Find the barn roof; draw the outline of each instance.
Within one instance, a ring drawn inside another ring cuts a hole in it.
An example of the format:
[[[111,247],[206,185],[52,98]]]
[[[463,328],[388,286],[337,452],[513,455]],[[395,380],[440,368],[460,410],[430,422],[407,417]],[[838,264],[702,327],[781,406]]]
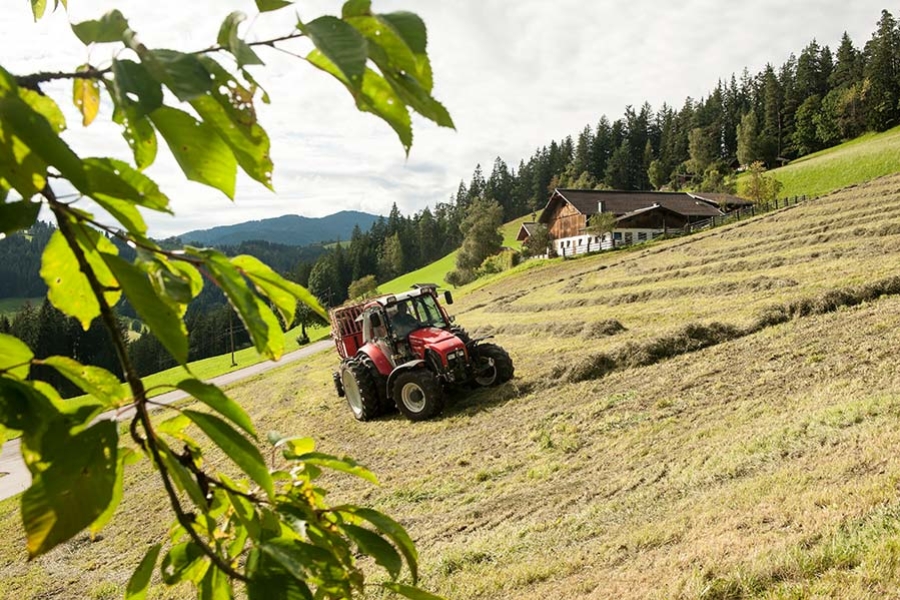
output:
[[[713,203],[720,208],[727,207],[738,207],[751,206],[753,202],[744,198],[730,194],[722,193],[698,192],[688,192],[689,195],[700,200],[705,200]]]
[[[533,222],[526,222],[521,225],[516,240],[522,242],[533,234],[537,223]]]
[[[549,219],[550,208],[560,202],[566,202],[583,214],[588,216],[599,213],[599,203],[603,201],[604,211],[611,212],[618,217],[629,213],[659,205],[680,215],[691,217],[709,217],[721,215],[721,211],[706,200],[694,197],[686,193],[676,192],[628,191],[594,190],[556,189],[541,214],[539,222],[544,223]]]

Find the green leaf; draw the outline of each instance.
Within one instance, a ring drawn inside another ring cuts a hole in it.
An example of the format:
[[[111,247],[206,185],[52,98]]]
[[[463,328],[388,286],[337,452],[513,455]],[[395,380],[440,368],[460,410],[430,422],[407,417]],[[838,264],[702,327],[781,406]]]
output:
[[[100,313],[100,306],[91,288],[87,278],[81,271],[77,258],[61,232],[57,230],[51,237],[42,257],[41,275],[48,287],[48,297],[53,305],[62,312],[79,320],[86,331],[91,323]],[[117,287],[118,283],[101,258],[100,251],[106,256],[118,253],[115,246],[104,236],[95,230],[72,224],[75,231],[78,245],[101,285],[105,287],[104,297],[110,306],[115,305],[121,294]]]
[[[290,454],[285,449],[285,458],[290,459],[298,460],[308,464],[323,467],[357,476],[370,482],[377,485],[379,483],[375,475],[370,471],[349,458],[345,458],[341,459],[327,454],[320,453]]]
[[[111,94],[118,107],[131,107],[135,117],[147,115],[163,105],[163,94],[160,82],[155,79],[144,65],[131,60],[123,59],[114,59],[112,63],[112,70],[114,77],[111,84]]]
[[[361,110],[372,113],[381,118],[391,126],[398,135],[407,154],[412,144],[412,132],[411,119],[406,106],[386,80],[371,69],[366,69],[361,90],[357,93],[350,88],[356,100],[357,107]],[[314,66],[333,75],[343,81],[342,76],[332,63],[320,52],[313,50],[307,57],[308,61]]]
[[[187,416],[253,480],[270,496],[274,496],[274,489],[272,480],[263,458],[257,447],[234,429],[225,421],[215,416],[184,409],[183,414]]]
[[[9,234],[31,227],[37,219],[40,209],[41,204],[28,201],[17,201],[8,203],[0,203],[0,233]]]
[[[26,432],[35,432],[54,418],[58,417],[58,413],[51,401],[32,385],[14,380],[7,377],[0,377],[0,422],[9,429]]]
[[[233,200],[236,180],[237,164],[234,154],[212,126],[198,121],[183,111],[167,107],[163,107],[151,113],[150,118],[167,143],[173,155],[187,178],[193,181],[205,184],[220,190]]]
[[[100,105],[100,89],[97,81],[89,79],[76,79],[73,80],[73,104],[78,108],[82,115],[82,122],[85,127],[91,124],[96,117],[98,113]],[[82,70],[88,66],[85,65],[78,70]]]
[[[284,457],[289,459],[299,455],[309,454],[315,450],[315,442],[313,438],[309,437],[299,437],[285,438],[274,432],[269,433],[269,441],[272,442],[275,448],[283,448]],[[274,435],[278,437],[273,441]]]
[[[171,585],[184,581],[200,582],[209,567],[209,560],[205,555],[200,547],[193,542],[187,542],[173,546],[164,556],[161,566],[162,579],[166,584]]]
[[[351,540],[355,542],[361,552],[375,559],[376,563],[385,568],[392,579],[396,579],[400,574],[402,567],[402,559],[393,546],[380,536],[366,529],[345,523],[341,528]]]
[[[242,407],[230,398],[221,390],[217,386],[203,382],[197,379],[185,379],[176,384],[177,388],[189,394],[196,399],[202,402],[230,420],[252,436],[256,437],[256,433],[251,420]]]
[[[186,364],[188,356],[188,345],[187,330],[180,316],[169,304],[158,297],[146,274],[135,266],[116,256],[104,254],[103,257],[110,269],[115,275],[126,297],[141,319],[150,329],[157,338],[179,364]]]
[[[362,88],[357,104],[360,109],[378,116],[388,123],[395,131],[408,154],[412,144],[412,131],[410,115],[404,103],[384,78],[371,69],[367,69],[364,79]]]
[[[303,287],[282,277],[277,273],[258,259],[249,255],[240,255],[231,259],[231,263],[245,276],[253,282],[259,292],[267,297],[274,304],[281,314],[283,321],[288,325],[293,322],[297,299],[301,301],[312,309],[324,319],[328,319],[327,313],[321,306],[315,296]]]
[[[367,44],[365,38],[349,24],[335,17],[325,15],[318,18],[305,25],[299,23],[298,28],[309,37],[320,53],[325,56],[340,74],[339,79],[354,89],[360,89],[366,69],[367,54]]]
[[[292,576],[297,579],[320,585],[327,583],[337,583],[346,577],[342,566],[334,555],[322,548],[293,539],[284,537],[267,540],[259,544],[259,549],[266,555],[272,558]]]
[[[427,41],[427,30],[424,22],[417,14],[410,12],[401,11],[397,12],[389,13],[379,15],[380,19],[390,24],[394,29],[404,40],[411,50],[418,55],[422,55],[426,53]]]
[[[96,200],[122,200],[157,211],[173,214],[169,207],[169,198],[161,191],[155,182],[123,161],[109,158],[85,158],[84,162],[92,197]]]
[[[431,120],[440,126],[451,128],[455,126],[449,113],[443,105],[432,97],[419,85],[418,81],[406,74],[389,72],[386,79],[402,101],[412,108],[421,115]]]
[[[180,101],[187,102],[209,91],[212,86],[210,74],[198,57],[193,54],[188,54],[175,51],[158,49],[159,50],[143,50],[139,53],[143,62],[152,75],[172,91]]]
[[[97,519],[109,505],[112,499],[116,476],[118,432],[116,423],[109,421],[102,421],[69,439],[66,445],[67,452],[60,452],[47,469],[34,475],[31,486],[23,494],[21,500],[21,512],[27,540],[27,550],[31,558],[47,552],[59,544],[68,540]]]
[[[232,264],[226,256],[215,250],[188,248],[189,253],[205,260],[205,266],[236,310],[250,335],[258,352],[276,361],[282,355],[284,348],[284,340],[283,333],[273,313],[247,286],[240,271]]]
[[[156,544],[150,547],[139,565],[130,578],[126,588],[125,596],[125,600],[145,600],[149,587],[153,571],[157,562],[161,548],[161,544]]]
[[[16,133],[11,126],[4,128],[0,122],[0,184],[4,197],[9,189],[16,189],[25,198],[30,198],[42,189],[46,181],[47,162],[39,153],[35,152],[29,147],[26,139]],[[17,88],[18,99],[25,103],[26,107],[46,119],[52,130],[57,133],[65,131],[65,119],[60,109],[53,100],[30,89]],[[15,105],[18,101],[11,97],[9,101]]]
[[[368,43],[369,58],[373,58],[383,74],[392,69],[413,74],[417,73],[417,59],[413,52],[406,42],[389,22],[382,20],[380,16],[361,16],[347,19],[348,23],[365,36]],[[373,50],[378,50],[374,54]]]
[[[405,529],[398,523],[389,517],[373,509],[353,506],[344,506],[333,509],[339,512],[353,515],[374,525],[376,529],[388,536],[402,553],[410,569],[413,582],[415,583],[418,577],[418,556],[414,544]]]
[[[432,85],[429,65],[425,72],[421,68],[428,60],[424,50],[426,42],[424,25],[418,17],[410,13],[394,13],[393,15],[356,17],[348,19],[349,23],[362,33],[368,41],[369,56],[378,66],[382,74],[403,102],[427,118],[442,126],[453,127],[453,122],[447,110],[429,94]],[[421,24],[421,30],[416,26]]]
[[[34,355],[28,346],[18,338],[10,335],[0,333],[0,373],[9,374],[15,377],[23,380],[27,378],[30,370],[30,362],[34,357]]]
[[[430,61],[426,52],[427,42],[427,32],[425,24],[419,16],[410,12],[401,11],[379,15],[381,20],[390,24],[394,29],[404,40],[408,46],[416,56],[417,66],[416,71],[410,72],[426,92],[430,93],[433,87],[433,79]]]
[[[146,116],[139,116],[135,108],[128,106],[119,106],[114,113],[113,120],[123,126],[123,136],[132,150],[136,166],[142,170],[151,165],[155,160],[158,149],[156,134],[152,124]]]
[[[167,470],[172,476],[177,487],[187,495],[198,509],[203,510],[208,510],[208,501],[204,493],[200,488],[195,478],[185,467],[174,453],[163,440],[158,440],[161,459]]]
[[[395,582],[385,582],[380,585],[386,589],[412,600],[444,600],[444,598],[430,593],[415,587]]]
[[[217,38],[218,44],[229,51],[234,56],[239,68],[248,65],[260,65],[264,64],[263,62],[247,43],[238,37],[238,28],[241,22],[246,21],[246,15],[239,11],[234,11],[226,17],[221,26]]]
[[[258,124],[253,103],[253,92],[243,87],[226,71],[213,60],[206,58],[203,62],[212,74],[214,85],[212,90],[207,94],[196,97],[191,103],[205,124],[211,126],[232,151],[239,165],[250,176],[272,190],[273,165],[270,155],[270,141],[264,129]]]
[[[100,367],[84,365],[70,358],[61,356],[52,356],[41,360],[41,364],[51,366],[80,389],[101,401],[108,407],[117,407],[122,405],[130,398],[118,378],[110,372]]]
[[[371,14],[371,0],[349,0],[342,6],[342,18],[347,19],[351,17],[357,17]]]
[[[292,4],[292,2],[285,0],[256,0],[256,4],[259,11],[262,12],[274,11]]]
[[[95,537],[98,532],[111,520],[123,497],[124,487],[124,470],[126,465],[134,463],[141,459],[141,455],[127,448],[119,448],[119,452],[112,498],[105,511],[91,524],[90,528],[91,536]]]
[[[247,571],[250,576],[250,580],[247,584],[248,600],[313,600],[313,595],[306,583],[301,579],[297,579],[272,558],[254,547],[249,554],[247,562]]]
[[[6,152],[12,155],[13,159],[19,159],[22,146],[45,163],[54,167],[79,190],[84,190],[87,184],[79,158],[58,135],[58,125],[54,126],[45,114],[48,107],[52,106],[56,112],[58,108],[50,99],[34,93],[21,95],[13,77],[0,66],[0,132]],[[35,187],[42,187],[46,168],[18,174],[11,179],[8,169],[16,166],[8,164],[8,157],[0,157],[0,176],[8,180],[26,198],[33,196]],[[33,168],[36,161],[23,159],[17,163],[19,167]],[[33,184],[20,189],[16,183],[32,178]]]
[[[42,18],[45,12],[46,8],[46,0],[31,0],[31,3],[34,19],[36,23],[40,18]]]
[[[211,566],[206,572],[198,587],[198,592],[197,596],[198,600],[231,600],[233,597],[233,591],[229,577],[215,566]]]
[[[125,33],[128,29],[128,22],[120,11],[116,10],[112,10],[98,20],[91,20],[76,24],[72,24],[72,30],[82,43],[86,45],[93,43],[110,43],[123,41]]]

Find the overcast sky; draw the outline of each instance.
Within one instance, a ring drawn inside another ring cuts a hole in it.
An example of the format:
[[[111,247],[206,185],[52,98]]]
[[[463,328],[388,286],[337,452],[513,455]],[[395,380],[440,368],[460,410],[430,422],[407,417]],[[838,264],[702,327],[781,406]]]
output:
[[[870,0],[768,0],[737,2],[686,0],[676,3],[645,0],[615,1],[539,0],[374,0],[375,11],[413,10],[423,17],[429,29],[429,50],[435,74],[435,96],[449,109],[458,129],[451,131],[414,117],[414,144],[408,160],[394,132],[377,118],[357,113],[349,95],[335,80],[293,57],[273,51],[260,51],[267,66],[256,73],[272,97],[272,106],[259,106],[260,119],[272,138],[275,194],[240,174],[235,203],[213,189],[185,181],[161,140],[159,159],[149,171],[172,200],[177,217],[147,213],[151,236],[162,237],[189,230],[289,214],[317,217],[347,209],[386,215],[394,201],[407,214],[448,199],[480,162],[487,176],[497,155],[514,167],[538,147],[595,124],[603,113],[613,120],[622,116],[625,106],[649,102],[656,110],[664,101],[679,108],[687,97],[702,98],[718,81],[747,67],[753,75],[768,62],[778,66],[814,38],[834,49],[845,29],[860,49],[874,30],[883,7],[898,15],[898,8]],[[42,70],[70,70],[84,62],[105,66],[108,48],[85,49],[70,31],[68,23],[94,18],[115,7],[123,12],[146,45],[191,51],[212,45],[222,19],[233,10],[256,14],[253,0],[69,0],[69,7],[34,25],[25,0],[0,12],[0,64],[17,75]],[[117,127],[108,124],[112,106],[104,104],[97,122],[85,130],[70,104],[71,84],[58,84],[45,89],[64,105],[69,125],[66,138],[82,155],[130,157]],[[247,21],[240,32],[251,40],[289,31],[295,17],[291,8]],[[296,5],[305,21],[324,13],[339,14],[342,2],[304,0]]]

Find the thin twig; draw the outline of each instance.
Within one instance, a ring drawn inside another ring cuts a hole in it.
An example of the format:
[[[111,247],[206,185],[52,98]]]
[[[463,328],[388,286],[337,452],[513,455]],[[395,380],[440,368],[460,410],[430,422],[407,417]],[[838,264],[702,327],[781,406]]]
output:
[[[77,79],[96,80],[113,71],[111,67],[100,69],[89,65],[86,70],[74,72],[51,72],[45,71],[22,76],[14,76],[17,86],[37,90],[41,83],[59,80],[72,80]],[[276,45],[279,42],[300,38],[306,35],[300,32],[295,32],[283,36],[261,41],[246,43],[251,47],[264,46],[280,50]],[[216,45],[209,48],[188,53],[194,55],[210,54],[229,50],[221,45]]]
[[[90,66],[87,70],[74,72],[40,72],[23,76],[15,76],[16,85],[29,89],[36,89],[40,83],[57,80],[78,79],[87,79],[94,80],[102,78],[104,75],[111,72],[111,68],[99,69]]]

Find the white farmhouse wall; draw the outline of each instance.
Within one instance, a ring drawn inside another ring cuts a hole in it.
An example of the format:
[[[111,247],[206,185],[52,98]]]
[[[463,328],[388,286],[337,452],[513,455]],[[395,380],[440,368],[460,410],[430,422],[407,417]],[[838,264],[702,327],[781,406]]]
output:
[[[613,247],[611,235],[607,233],[601,241],[597,236],[583,235],[557,239],[554,243],[558,256],[572,256],[600,250],[607,250]],[[635,244],[650,240],[664,234],[662,229],[632,229],[616,229],[613,233],[616,247]]]

